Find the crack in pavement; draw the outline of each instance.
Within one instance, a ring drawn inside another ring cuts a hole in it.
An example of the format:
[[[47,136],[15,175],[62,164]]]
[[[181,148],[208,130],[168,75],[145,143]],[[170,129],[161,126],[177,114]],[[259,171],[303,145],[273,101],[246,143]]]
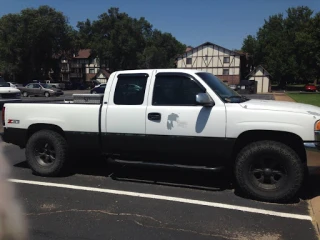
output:
[[[97,213],[101,213],[113,216],[131,216],[143,218],[147,218],[162,224],[162,222],[152,217],[138,214],[124,213],[114,213],[103,210],[83,210],[75,209],[71,209],[69,210],[50,211],[46,212],[38,213],[30,213],[25,215],[28,216],[36,216],[47,215],[63,213],[70,212],[78,212]]]
[[[26,214],[26,216],[40,216],[56,214],[71,212],[76,212],[95,213],[106,214],[112,216],[123,216],[136,217],[151,220],[159,224],[159,226],[147,224],[136,220],[131,220],[136,224],[143,227],[170,230],[195,234],[210,237],[217,237],[228,240],[253,240],[258,239],[262,240],[266,239],[271,240],[279,240],[280,236],[277,234],[254,234],[250,233],[250,237],[248,233],[232,233],[226,232],[226,235],[212,233],[200,232],[188,229],[170,227],[168,223],[163,223],[162,221],[158,220],[153,217],[139,214],[127,213],[116,213],[103,210],[89,210],[73,209],[68,210],[50,211],[47,212],[33,213]]]

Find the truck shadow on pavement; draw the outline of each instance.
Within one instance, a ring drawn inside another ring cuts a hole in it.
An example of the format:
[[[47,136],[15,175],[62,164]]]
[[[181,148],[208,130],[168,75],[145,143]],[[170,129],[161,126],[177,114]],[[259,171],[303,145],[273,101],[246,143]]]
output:
[[[74,165],[73,171],[61,176],[61,178],[67,178],[77,174],[81,175],[105,177],[115,181],[139,183],[143,184],[156,185],[185,188],[212,191],[221,191],[229,189],[233,189],[233,184],[230,180],[225,172],[218,173],[214,173],[206,171],[194,171],[182,169],[176,169],[166,168],[137,166],[131,165],[129,166],[120,164],[110,163],[105,160],[99,159],[97,158],[90,161],[79,161]],[[26,161],[24,161],[14,165],[14,167],[21,168],[29,168]]]
[[[212,191],[216,191],[233,190],[234,194],[239,197],[249,199],[249,198],[241,193],[236,186],[231,170],[226,170],[218,173],[214,173],[209,171],[200,170],[196,171],[192,170],[158,167],[150,167],[142,166],[126,165],[111,163],[104,159],[98,156],[82,156],[77,158],[77,162],[72,171],[65,175],[61,176],[61,178],[66,178],[71,177],[74,175],[83,175],[105,177],[116,181],[137,183],[141,184],[156,185],[189,189]],[[320,189],[318,188],[320,181],[320,168],[312,170],[302,189],[297,198],[292,200],[287,204],[294,204],[298,203],[302,200],[308,200],[320,195]],[[12,166],[16,168],[29,168],[25,160]],[[10,156],[7,156],[9,161],[10,163]],[[313,174],[317,170],[318,174]]]

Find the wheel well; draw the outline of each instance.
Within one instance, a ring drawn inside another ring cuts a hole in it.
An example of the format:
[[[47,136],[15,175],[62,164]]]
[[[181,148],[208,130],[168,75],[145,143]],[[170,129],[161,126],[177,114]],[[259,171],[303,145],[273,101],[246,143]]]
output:
[[[254,130],[250,131],[248,131],[241,134],[240,135],[237,139],[235,144],[233,153],[234,153],[233,159],[235,159],[237,154],[247,145],[254,142],[262,140],[271,140],[280,142],[285,144],[294,150],[298,155],[302,161],[302,162],[306,162],[307,161],[306,152],[303,143],[302,139],[297,135],[293,133],[288,132],[276,131]]]
[[[59,126],[51,124],[34,124],[30,126],[29,127],[27,133],[27,140],[36,132],[40,131],[41,130],[50,130],[58,133],[62,136],[65,137],[64,132]]]

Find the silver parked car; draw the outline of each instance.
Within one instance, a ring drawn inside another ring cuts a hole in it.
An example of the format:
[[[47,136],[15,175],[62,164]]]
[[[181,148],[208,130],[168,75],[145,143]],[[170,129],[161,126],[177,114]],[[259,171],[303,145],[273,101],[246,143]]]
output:
[[[43,96],[47,97],[54,96],[59,96],[64,94],[62,90],[55,88],[48,84],[42,83],[30,83],[23,87],[18,87],[24,97],[31,96]]]

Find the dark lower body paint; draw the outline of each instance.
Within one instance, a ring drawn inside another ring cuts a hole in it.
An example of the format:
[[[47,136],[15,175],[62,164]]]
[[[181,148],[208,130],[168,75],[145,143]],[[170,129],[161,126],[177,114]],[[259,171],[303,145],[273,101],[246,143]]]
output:
[[[94,151],[97,153],[107,154],[116,158],[131,161],[143,161],[151,163],[177,164],[193,166],[214,167],[229,165],[232,158],[232,154],[236,139],[205,137],[173,136],[151,135],[112,133],[68,132],[63,132],[66,138],[70,149],[78,152],[85,151]],[[3,141],[17,145],[23,148],[26,146],[27,138],[27,130],[15,128],[4,128],[4,132],[2,136]]]

